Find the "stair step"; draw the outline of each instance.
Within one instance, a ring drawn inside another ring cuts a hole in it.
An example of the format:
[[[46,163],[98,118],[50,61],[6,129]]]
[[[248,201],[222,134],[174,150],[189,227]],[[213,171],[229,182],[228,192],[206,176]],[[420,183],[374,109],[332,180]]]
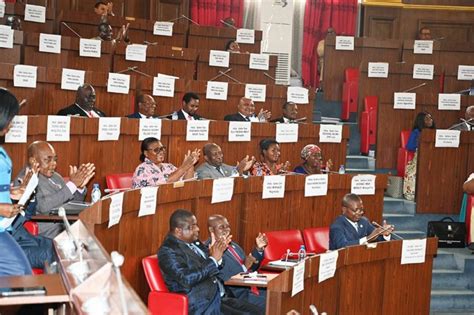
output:
[[[465,289],[449,290],[438,290],[431,290],[431,312],[437,311],[452,312],[452,310],[464,311],[464,312],[474,309],[474,291]]]
[[[433,268],[436,269],[460,269],[460,267],[465,267],[463,266],[459,266],[453,254],[442,254],[438,253],[433,262]]]
[[[371,157],[358,155],[347,155],[346,158],[346,164],[345,164],[347,169],[362,169],[374,171],[375,169],[375,159]]]
[[[392,213],[401,214],[410,214],[415,215],[416,209],[416,203],[414,202],[399,198],[394,198],[385,196],[384,199],[384,215],[387,214],[394,214]]]

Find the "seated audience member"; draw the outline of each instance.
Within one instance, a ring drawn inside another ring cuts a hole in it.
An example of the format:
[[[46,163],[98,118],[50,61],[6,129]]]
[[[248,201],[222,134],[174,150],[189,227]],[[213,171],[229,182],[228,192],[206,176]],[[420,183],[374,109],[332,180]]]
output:
[[[387,225],[384,220],[383,227],[374,227],[367,218],[363,216],[365,212],[362,201],[358,195],[352,194],[347,194],[343,197],[342,204],[342,215],[338,216],[330,227],[329,246],[331,250],[336,250],[347,246],[364,244],[368,242],[382,241],[391,239],[390,233],[395,229],[392,225]]]
[[[288,162],[278,164],[280,157],[280,145],[276,140],[272,139],[264,139],[259,142],[262,161],[255,162],[251,170],[251,175],[255,176],[270,175],[274,175],[283,174],[287,172],[290,166],[289,160]]]
[[[209,178],[213,179],[225,177],[237,176],[241,176],[250,169],[256,159],[252,156],[250,159],[248,155],[240,161],[236,167],[233,167],[224,163],[223,162],[223,154],[221,148],[217,144],[213,143],[209,143],[204,146],[203,151],[205,162],[199,166],[196,170],[197,175],[199,179],[204,179]]]
[[[431,30],[427,27],[423,27],[421,28],[420,28],[418,33],[417,35],[417,39],[420,40],[432,40]]]
[[[233,28],[235,28],[235,22],[234,18],[233,18],[229,16],[230,17],[226,17],[223,21],[223,25],[226,27]]]
[[[99,109],[95,107],[96,96],[95,91],[92,85],[86,83],[78,88],[76,95],[75,103],[58,111],[57,115],[70,116],[81,116],[93,118],[100,117],[106,117],[105,113]]]
[[[134,113],[127,116],[129,118],[155,118],[154,113],[155,115],[156,103],[153,97],[147,94],[142,94],[137,97],[137,99],[138,111]]]
[[[336,34],[335,30],[331,27],[329,27],[326,32],[326,34],[325,38],[321,40],[319,41],[316,49],[316,53],[318,57],[318,69],[320,85],[320,88],[323,80],[324,68],[324,55],[325,39],[326,37],[330,35],[332,36],[336,35]]]
[[[430,113],[426,112],[419,112],[416,117],[413,128],[406,146],[406,149],[411,152],[415,152],[414,158],[407,164],[404,176],[403,190],[403,194],[405,199],[413,201],[415,198],[416,176],[417,153],[416,153],[419,143],[419,137],[421,133],[422,129],[428,128],[429,129],[436,129],[436,127],[432,117]]]
[[[132,184],[132,188],[137,188],[149,186],[156,186],[160,184],[171,183],[184,179],[190,179],[194,177],[194,165],[199,160],[200,154],[200,150],[196,149],[185,154],[184,160],[181,166],[177,168],[172,163],[164,163],[166,148],[158,139],[151,137],[144,139],[141,145],[141,153],[140,158],[141,164],[137,166],[133,175]]]
[[[111,25],[106,22],[101,22],[98,26],[99,35],[93,38],[94,39],[104,41],[110,41],[114,44],[121,42],[128,44],[130,43],[130,39],[128,35],[128,32],[130,24],[128,22],[127,25],[123,25],[115,38],[113,36],[113,30],[111,26]]]
[[[304,174],[321,174],[325,172],[329,171],[332,166],[332,162],[330,158],[324,166],[321,149],[316,145],[312,144],[308,144],[303,148],[301,152],[301,156],[303,163],[295,168],[294,171],[295,173]]]
[[[225,51],[227,51],[233,53],[241,53],[241,50],[239,45],[235,40],[232,40],[228,41],[225,47]]]
[[[48,215],[52,209],[56,208],[72,200],[79,201],[84,201],[86,194],[86,186],[95,174],[95,167],[93,163],[81,164],[79,167],[75,166],[69,166],[69,180],[66,182],[60,174],[56,172],[57,162],[57,155],[54,149],[50,143],[43,141],[36,141],[28,146],[28,162],[29,168],[37,162],[39,165],[39,172],[38,176],[39,182],[34,195],[36,202],[36,212],[43,215]],[[48,223],[38,222],[40,234],[47,237],[54,238],[63,228],[62,224]],[[22,177],[27,168],[23,168],[18,177]]]
[[[265,234],[260,233],[256,238],[256,244],[252,252],[246,255],[244,250],[235,242],[231,242],[223,254],[222,258],[223,262],[223,266],[220,270],[219,278],[223,281],[227,281],[233,276],[243,272],[254,272],[258,270],[264,257],[264,249],[268,244],[268,240]],[[266,301],[266,292],[251,291],[249,287],[233,286],[226,286],[226,291],[231,293],[233,297],[246,301],[259,307],[263,315],[265,313]],[[212,239],[227,239],[231,234],[231,229],[226,217],[217,214],[209,217],[208,222],[208,228],[211,238],[204,243],[209,246]]]
[[[192,92],[188,92],[183,96],[182,101],[182,109],[174,112],[166,118],[176,120],[203,120],[204,118],[196,114],[199,108],[199,96]]]
[[[104,1],[97,1],[94,7],[94,12],[99,15],[107,15],[108,13],[108,6],[106,2]]]
[[[8,16],[6,19],[5,24],[6,26],[10,26],[12,30],[22,31],[22,23],[20,18],[16,16]]]
[[[225,121],[239,121],[262,122],[267,122],[271,116],[271,112],[267,110],[261,109],[258,115],[255,114],[255,105],[252,100],[248,98],[243,97],[239,100],[238,109],[238,113],[226,115],[224,118]]]
[[[458,123],[454,125],[450,128],[448,129],[466,131],[470,131],[474,130],[474,105],[472,105],[466,108],[465,116],[465,119],[460,119],[463,121],[460,123]]]
[[[219,270],[222,266],[222,257],[232,237],[214,239],[209,247],[204,246],[199,240],[199,229],[196,218],[191,212],[179,208],[170,217],[170,230],[158,251],[159,265],[166,285],[171,292],[187,294],[188,300],[188,314],[260,314],[258,307],[245,301],[226,296],[223,283],[219,276]]]
[[[10,225],[7,220],[14,217],[24,208],[17,204],[12,204],[11,194],[12,190],[11,185],[12,162],[4,148],[0,145],[0,247],[1,251],[0,258],[0,276],[28,275],[32,273],[31,267],[25,254],[18,244],[8,232]],[[10,128],[13,117],[18,114],[20,107],[16,97],[6,89],[0,88],[0,136],[3,144],[3,138]]]
[[[463,190],[467,193],[470,194],[474,194],[474,173],[471,173],[467,180],[466,181],[463,186]]]
[[[281,123],[296,123],[303,119],[298,120],[297,116],[298,114],[298,107],[296,103],[292,102],[285,102],[283,105],[283,116],[276,119],[271,120],[270,122]]]

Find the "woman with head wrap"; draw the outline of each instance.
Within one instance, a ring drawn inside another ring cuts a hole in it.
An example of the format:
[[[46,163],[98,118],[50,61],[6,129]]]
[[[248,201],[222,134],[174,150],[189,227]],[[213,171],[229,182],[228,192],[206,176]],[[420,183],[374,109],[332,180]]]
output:
[[[332,161],[329,159],[324,166],[321,150],[317,145],[313,144],[308,144],[303,148],[301,152],[301,156],[303,163],[296,167],[294,170],[295,173],[306,174],[321,174],[325,169],[329,170],[332,166]]]

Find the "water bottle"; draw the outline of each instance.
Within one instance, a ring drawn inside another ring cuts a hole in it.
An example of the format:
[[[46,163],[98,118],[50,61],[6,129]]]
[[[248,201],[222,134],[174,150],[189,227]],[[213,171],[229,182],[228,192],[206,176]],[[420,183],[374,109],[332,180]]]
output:
[[[98,183],[94,183],[96,184],[93,184],[93,188],[91,194],[91,200],[93,204],[101,199],[101,191]]]
[[[340,167],[338,173],[341,174],[345,174],[345,170],[344,165],[340,165]]]
[[[303,245],[301,245],[299,250],[298,253],[298,261],[301,261],[305,259],[306,257],[306,253],[305,246]]]

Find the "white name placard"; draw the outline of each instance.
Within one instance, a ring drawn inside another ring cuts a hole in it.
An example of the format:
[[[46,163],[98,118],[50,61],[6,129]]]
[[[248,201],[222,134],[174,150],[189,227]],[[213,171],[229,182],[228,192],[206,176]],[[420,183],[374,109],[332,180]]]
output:
[[[446,130],[436,129],[435,147],[446,147],[457,148],[459,147],[461,130]]]
[[[302,87],[290,86],[287,89],[287,101],[289,102],[293,102],[297,104],[308,104],[309,102],[308,93],[308,89]]]
[[[304,290],[304,281],[305,265],[305,261],[303,260],[293,267],[292,291],[291,295],[292,297],[296,295],[298,293]]]
[[[159,73],[158,73],[157,77],[162,78],[176,79],[178,79],[180,78],[175,76]]]
[[[221,67],[228,68],[229,66],[230,52],[226,51],[212,50],[210,50],[209,61],[209,66]]]
[[[368,77],[377,78],[388,78],[389,65],[388,63],[378,62],[369,62],[368,65]]]
[[[234,178],[221,178],[217,179],[214,179],[213,183],[211,203],[215,203],[226,202],[232,200],[233,193],[234,189]]]
[[[208,141],[209,129],[209,120],[188,120],[187,123],[186,141]]]
[[[255,42],[255,31],[252,29],[238,29],[236,33],[236,41],[237,43],[254,44]]]
[[[37,67],[35,66],[23,65],[15,65],[14,68],[14,78],[13,82],[15,87],[19,87],[36,88],[37,80]]]
[[[0,48],[7,48],[11,49],[13,48],[14,34],[14,30],[13,30],[9,27],[0,27]]]
[[[146,59],[147,45],[135,44],[129,44],[131,45],[127,45],[125,58],[126,60],[142,62],[146,62]]]
[[[100,117],[99,120],[98,141],[115,141],[119,139],[120,134],[121,118],[119,117]]]
[[[84,84],[85,72],[84,70],[79,70],[63,68],[62,71],[61,85],[61,89],[66,90],[70,90],[77,91],[78,87]]]
[[[291,124],[275,124],[276,130],[276,141],[282,143],[293,143],[298,141],[298,134],[299,124],[289,123]]]
[[[320,283],[330,278],[334,277],[335,272],[336,272],[338,256],[338,250],[327,253],[324,253],[320,255],[320,260],[318,276],[318,283]]]
[[[42,6],[26,4],[25,6],[24,19],[26,21],[34,22],[37,23],[45,23],[46,21],[46,7]]]
[[[27,141],[28,116],[20,116],[16,115],[18,116],[14,116],[11,122],[11,126],[8,132],[5,136],[5,142],[8,143],[26,143]]]
[[[285,176],[277,175],[271,175],[269,176],[264,176],[262,196],[262,199],[280,198],[284,198],[285,188]]]
[[[139,119],[139,141],[143,141],[145,139],[149,137],[153,137],[159,139],[160,141],[161,137],[162,121],[161,119]]]
[[[107,84],[107,92],[112,93],[127,94],[129,93],[130,79],[130,75],[126,74],[114,73],[109,73]]]
[[[156,21],[154,24],[153,33],[154,35],[163,36],[167,36],[169,37],[173,35],[173,27],[174,23],[172,22]]]
[[[336,36],[335,43],[336,44],[335,47],[336,50],[344,50],[353,51],[354,49],[354,37],[352,36]]]
[[[426,254],[426,238],[424,239],[403,240],[402,245],[401,264],[411,264],[424,263]]]
[[[208,81],[207,84],[206,95],[206,99],[227,100],[228,90],[228,83],[224,82]]]
[[[0,18],[3,18],[5,14],[5,10],[6,6],[5,2],[1,1],[0,4]]]
[[[122,215],[123,203],[123,199],[124,193],[120,192],[110,196],[111,201],[109,207],[109,219],[108,228],[109,228],[119,223]]]
[[[61,53],[61,35],[47,34],[41,33],[39,39],[39,51],[42,52],[52,53],[59,54]]]
[[[150,215],[154,215],[156,211],[158,187],[143,187],[140,191],[141,195],[140,202],[140,207],[139,211],[138,216],[139,217]]]
[[[101,40],[80,38],[79,56],[86,57],[100,58],[101,56]]]
[[[336,125],[322,124],[320,125],[319,138],[319,142],[322,143],[341,143],[342,139],[342,130],[343,126],[341,125]]]
[[[413,69],[413,79],[433,80],[434,72],[434,65],[430,64],[414,64]]]
[[[433,52],[433,41],[431,40],[415,40],[414,43],[414,54],[432,54]]]
[[[353,177],[351,181],[351,193],[359,195],[374,195],[375,193],[375,182],[376,176],[374,175],[369,174],[366,174],[362,175],[358,175]]]
[[[416,109],[416,93],[396,92],[394,94],[394,109],[412,109],[410,110]]]
[[[264,84],[246,84],[245,87],[245,97],[251,99],[255,102],[265,102],[266,96],[266,85]]]
[[[468,65],[459,65],[458,68],[458,74],[457,79],[460,80],[474,80],[474,66]]]
[[[161,75],[163,76],[154,77],[153,82],[153,95],[156,96],[170,97],[174,97],[175,87],[175,79],[173,78],[168,77]]]
[[[257,54],[251,53],[249,57],[249,69],[264,70],[269,70],[269,62],[270,56],[267,54]]]
[[[442,93],[438,94],[438,110],[455,110],[457,111],[461,109],[461,94],[449,94]]]
[[[251,139],[251,122],[241,121],[231,121],[229,122],[228,133],[228,141],[231,142],[241,142],[250,141]]]
[[[306,176],[305,181],[305,191],[304,196],[306,197],[323,196],[327,195],[328,187],[328,174],[313,174],[315,175],[310,175]]]
[[[71,116],[55,116],[49,115],[47,121],[47,141],[57,141],[66,142],[70,141],[70,124]]]

